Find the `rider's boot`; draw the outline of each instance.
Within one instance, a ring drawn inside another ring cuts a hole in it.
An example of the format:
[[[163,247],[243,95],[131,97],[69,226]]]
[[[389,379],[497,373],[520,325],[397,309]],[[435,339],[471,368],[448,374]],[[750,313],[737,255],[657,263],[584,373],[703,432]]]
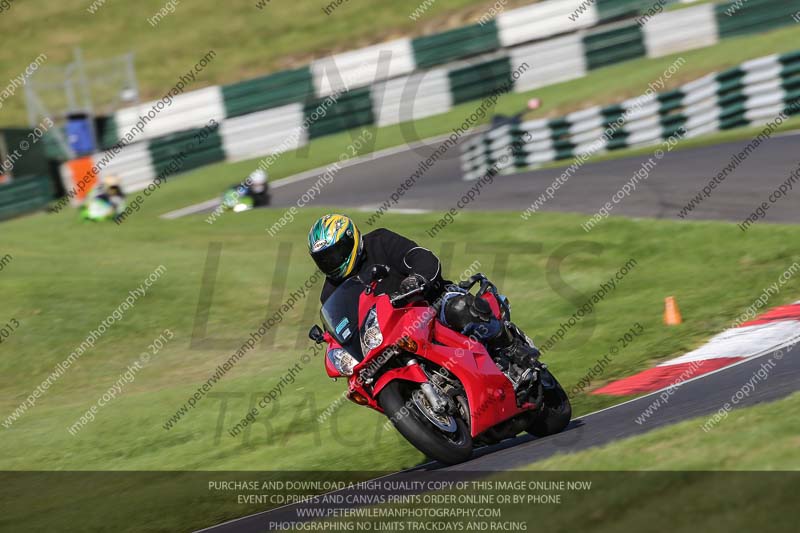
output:
[[[518,403],[522,403],[528,395],[534,376],[534,365],[540,355],[539,351],[528,337],[514,324],[510,322],[504,322],[499,334],[487,342],[487,346],[492,356],[499,366],[512,382],[517,396]]]

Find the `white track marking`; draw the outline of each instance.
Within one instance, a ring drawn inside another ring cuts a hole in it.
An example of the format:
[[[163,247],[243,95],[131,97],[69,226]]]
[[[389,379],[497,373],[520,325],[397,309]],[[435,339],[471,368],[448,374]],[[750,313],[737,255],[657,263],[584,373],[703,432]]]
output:
[[[176,219],[185,216],[201,212],[216,207],[220,204],[220,200],[216,198],[200,203],[182,208],[160,215],[160,218],[167,219]]]
[[[656,366],[663,367],[703,360],[710,360],[720,358],[740,357],[745,358],[796,343],[800,337],[800,321],[789,319],[761,324],[729,329],[718,334],[701,347],[676,358],[661,363]]]
[[[393,214],[423,214],[430,213],[432,210],[417,208],[393,208],[389,210]],[[378,209],[380,207],[377,205],[365,205],[357,208],[357,211],[362,212],[372,212]],[[386,212],[388,215],[389,211]]]

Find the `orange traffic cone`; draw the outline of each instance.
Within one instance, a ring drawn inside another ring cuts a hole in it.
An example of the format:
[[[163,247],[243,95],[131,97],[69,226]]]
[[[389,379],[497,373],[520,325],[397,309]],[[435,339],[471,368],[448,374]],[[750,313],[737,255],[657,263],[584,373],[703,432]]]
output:
[[[678,325],[682,323],[682,318],[678,306],[674,297],[670,296],[665,298],[664,323],[669,326]]]

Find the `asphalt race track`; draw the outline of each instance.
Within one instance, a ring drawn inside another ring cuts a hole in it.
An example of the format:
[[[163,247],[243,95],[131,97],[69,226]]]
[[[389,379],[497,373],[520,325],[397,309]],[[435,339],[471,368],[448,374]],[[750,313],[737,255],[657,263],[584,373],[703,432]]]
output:
[[[745,147],[748,141],[674,151],[667,154],[629,196],[615,206],[612,215],[676,219],[681,208],[730,163],[732,157]],[[800,135],[775,136],[756,149],[686,220],[713,219],[741,222],[800,165]],[[312,205],[354,208],[372,211],[385,201],[433,150],[420,147],[415,150],[395,153],[344,168],[337,173],[333,182],[323,187],[320,196]],[[547,201],[543,211],[562,211],[594,214],[631,178],[653,154],[586,164]],[[457,149],[452,147],[444,159],[440,160],[403,196],[395,207],[443,211],[452,206],[473,184],[463,181]],[[496,177],[493,183],[484,187],[480,196],[468,209],[493,210],[524,210],[564,172],[565,167],[538,170]],[[294,204],[319,177],[313,175],[276,188],[273,192],[274,205],[288,207]],[[800,222],[800,211],[796,209],[797,200],[792,198],[788,196],[771,206],[765,222]]]
[[[682,383],[668,393],[664,390],[575,419],[565,431],[560,434],[541,439],[522,437],[506,441],[496,446],[479,449],[472,460],[455,466],[445,468],[435,463],[424,465],[416,470],[447,470],[473,473],[477,475],[516,468],[558,453],[574,452],[645,432],[690,418],[706,416],[717,411],[737,393],[768,360],[772,359],[775,365],[764,382],[735,406],[739,408],[782,398],[800,389],[800,344],[796,344],[790,349],[784,350],[780,359],[773,353],[762,355]],[[288,506],[234,520],[201,531],[219,533],[245,533],[266,531],[267,522],[297,521],[296,506]],[[642,425],[636,422],[641,412],[663,395],[667,395],[656,411]]]
[[[672,151],[667,154],[629,196],[613,207],[612,215],[621,216],[678,219],[677,213],[731,162],[732,157],[743,149],[750,141],[738,141],[718,145]],[[759,147],[685,219],[742,221],[800,166],[800,134],[784,134],[773,137]],[[340,169],[331,183],[322,186],[319,196],[309,205],[356,209],[370,213],[387,200],[433,151],[441,140],[409,149],[386,150],[382,156],[368,155]],[[541,210],[595,214],[654,154],[645,155],[584,164],[545,204]],[[420,178],[392,208],[443,212],[450,208],[474,183],[462,180],[458,148],[453,147]],[[466,209],[523,211],[563,173],[566,166],[498,176],[493,183],[482,188],[480,196]],[[324,174],[325,168],[278,181],[272,188],[273,206],[289,208]],[[800,214],[790,194],[771,206],[763,222],[800,223]],[[214,210],[219,201],[212,200],[162,216],[169,218]]]

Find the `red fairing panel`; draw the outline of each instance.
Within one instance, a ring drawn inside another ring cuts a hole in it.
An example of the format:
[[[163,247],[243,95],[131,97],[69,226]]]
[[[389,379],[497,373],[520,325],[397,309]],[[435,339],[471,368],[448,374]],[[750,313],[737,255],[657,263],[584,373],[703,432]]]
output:
[[[488,302],[491,308],[492,312],[496,318],[501,319],[502,317],[502,313],[500,305],[496,297],[492,293],[487,292],[480,297]]]
[[[427,377],[419,365],[412,365],[388,371],[378,379],[373,388],[373,393],[374,397],[377,397],[382,389],[390,382],[398,379],[401,380],[419,383],[423,383],[427,381]]]
[[[426,358],[450,370],[462,383],[466,391],[470,410],[472,437],[476,436],[493,426],[522,412],[517,406],[512,384],[496,365],[482,344],[472,341],[467,337],[436,322],[433,329],[433,339],[438,342],[452,346],[463,346],[463,348],[453,348],[436,344],[432,344],[426,354]]]

